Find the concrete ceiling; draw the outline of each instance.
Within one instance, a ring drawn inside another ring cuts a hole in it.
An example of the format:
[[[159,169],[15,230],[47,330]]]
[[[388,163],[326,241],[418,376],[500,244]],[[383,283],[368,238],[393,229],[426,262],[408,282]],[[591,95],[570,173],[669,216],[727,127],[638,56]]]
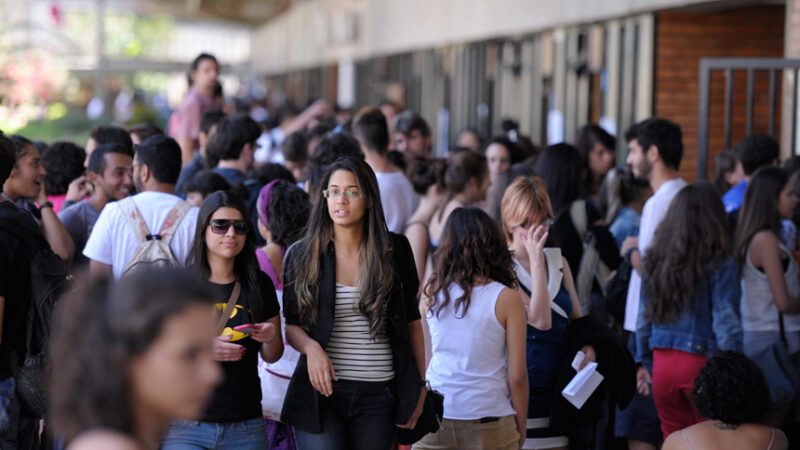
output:
[[[138,11],[145,14],[168,14],[185,20],[222,20],[240,23],[251,26],[260,25],[288,9],[296,0],[138,0],[133,3]]]

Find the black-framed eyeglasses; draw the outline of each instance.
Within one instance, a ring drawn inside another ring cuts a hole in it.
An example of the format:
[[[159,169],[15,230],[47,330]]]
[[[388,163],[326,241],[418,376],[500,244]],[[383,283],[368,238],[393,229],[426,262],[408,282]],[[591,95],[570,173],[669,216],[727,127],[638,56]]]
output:
[[[247,235],[248,227],[247,221],[243,220],[214,219],[210,221],[210,228],[212,233],[222,235],[227,233],[231,226],[233,226],[235,235]]]

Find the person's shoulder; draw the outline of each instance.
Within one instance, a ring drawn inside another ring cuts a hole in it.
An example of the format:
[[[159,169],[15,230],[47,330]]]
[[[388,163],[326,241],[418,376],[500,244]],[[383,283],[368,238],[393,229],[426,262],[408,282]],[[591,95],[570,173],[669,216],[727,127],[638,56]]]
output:
[[[82,434],[77,437],[67,446],[67,450],[142,450],[142,446],[130,437],[114,431],[106,430],[97,430],[95,431],[89,431]]]
[[[392,244],[392,248],[397,251],[404,252],[411,252],[411,247],[407,237],[403,234],[392,232],[390,231],[389,233]]]
[[[777,235],[771,230],[761,230],[752,235],[750,247],[756,246],[757,247],[761,247],[766,245],[771,246],[779,244],[779,239]]]
[[[671,433],[664,442],[661,448],[663,450],[682,450],[687,447],[684,444],[682,436],[681,437],[682,430],[678,430]]]
[[[771,446],[768,448],[775,450],[786,450],[788,447],[788,438],[782,430],[775,428],[771,429],[774,434],[774,439]]]

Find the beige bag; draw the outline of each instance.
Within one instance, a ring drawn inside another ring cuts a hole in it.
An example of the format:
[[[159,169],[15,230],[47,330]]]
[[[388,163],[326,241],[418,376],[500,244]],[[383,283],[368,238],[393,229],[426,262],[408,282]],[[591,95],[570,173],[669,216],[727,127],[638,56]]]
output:
[[[181,267],[184,265],[176,260],[170,247],[171,240],[179,224],[191,207],[186,201],[179,201],[172,209],[157,234],[151,234],[133,199],[129,197],[118,202],[122,211],[135,231],[139,240],[139,245],[135,254],[123,272],[123,276],[145,267],[153,268],[168,267]]]

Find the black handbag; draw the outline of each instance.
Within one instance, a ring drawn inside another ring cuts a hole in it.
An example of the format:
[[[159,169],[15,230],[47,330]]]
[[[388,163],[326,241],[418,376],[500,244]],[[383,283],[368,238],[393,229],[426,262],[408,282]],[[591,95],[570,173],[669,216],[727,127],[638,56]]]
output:
[[[423,438],[426,434],[437,432],[442,428],[444,395],[439,392],[434,390],[427,383],[427,391],[422,412],[414,428],[412,429],[399,429],[397,437],[399,445],[411,445]]]

